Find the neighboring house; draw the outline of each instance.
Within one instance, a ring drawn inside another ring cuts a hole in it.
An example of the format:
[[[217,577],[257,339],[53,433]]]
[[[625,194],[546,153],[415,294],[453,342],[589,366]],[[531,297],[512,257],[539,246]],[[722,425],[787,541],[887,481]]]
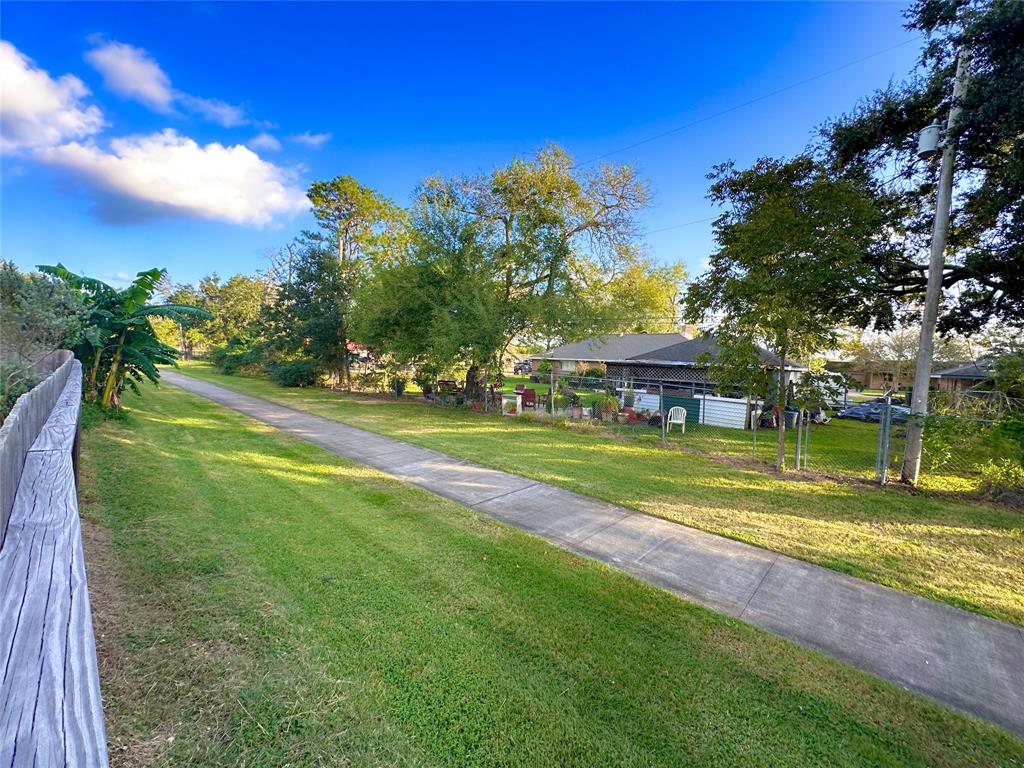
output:
[[[901,365],[900,382],[894,382],[894,373],[890,370],[882,370],[881,367],[860,365],[851,362],[830,360],[826,365],[826,370],[841,374],[858,383],[862,389],[883,390],[908,386],[912,382],[914,371],[914,361]],[[891,362],[887,365],[894,366]]]
[[[714,357],[718,352],[718,345],[709,337],[688,338],[679,333],[659,333],[655,334],[634,333],[598,336],[533,356],[535,371],[538,360],[549,360],[556,375],[574,373],[581,369],[598,366],[604,367],[608,378],[619,380],[634,387],[662,386],[676,390],[687,390],[695,394],[712,394],[716,387],[708,375],[708,366],[702,356]],[[762,350],[762,360],[767,367],[778,367],[779,359]],[[801,372],[807,369],[787,360],[785,370],[790,373]]]
[[[942,391],[962,391],[973,387],[991,378],[991,364],[987,361],[965,363],[931,373],[931,386],[935,389]]]

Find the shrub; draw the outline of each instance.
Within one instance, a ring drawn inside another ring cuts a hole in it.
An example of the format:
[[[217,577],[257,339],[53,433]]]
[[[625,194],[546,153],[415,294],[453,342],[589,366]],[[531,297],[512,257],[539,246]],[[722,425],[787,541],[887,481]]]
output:
[[[282,386],[289,387],[307,387],[316,385],[322,372],[313,361],[304,359],[276,362],[269,366],[270,375],[273,380]]]
[[[263,371],[266,362],[267,350],[264,342],[256,338],[235,336],[225,346],[214,348],[209,354],[209,358],[212,363],[220,372],[230,375],[240,372],[245,373],[259,373]]]
[[[397,397],[401,397],[405,390],[408,381],[407,377],[400,375],[393,375],[391,378],[391,386],[392,390]]]
[[[613,415],[618,411],[619,404],[617,398],[611,395],[600,395],[594,399],[593,404],[594,412],[606,417]]]
[[[352,376],[352,384],[354,389],[365,392],[382,392],[386,391],[385,380],[385,374],[383,371],[375,370],[356,374]]]
[[[32,389],[42,379],[30,368],[24,371],[12,363],[0,363],[0,425],[14,406],[19,397]]]
[[[539,374],[546,375],[551,373],[552,368],[550,360],[543,359],[538,362],[535,373]]]
[[[1024,507],[1024,466],[1020,462],[1009,459],[1003,459],[997,462],[989,459],[981,468],[981,488],[986,497],[998,501],[1002,501],[1018,507]]]
[[[423,392],[424,396],[430,398],[433,394],[434,382],[437,376],[437,370],[432,367],[423,367],[416,370],[412,379],[419,388]]]

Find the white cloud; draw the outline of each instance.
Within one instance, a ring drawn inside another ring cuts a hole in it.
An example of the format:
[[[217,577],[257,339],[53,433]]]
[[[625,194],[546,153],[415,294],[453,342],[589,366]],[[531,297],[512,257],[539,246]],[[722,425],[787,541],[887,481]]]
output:
[[[295,214],[308,204],[302,189],[295,185],[286,170],[262,159],[250,149],[241,145],[229,146],[213,143],[202,146],[172,130],[159,133],[111,140],[109,152],[91,144],[74,143],[38,150],[36,156],[42,161],[69,169],[90,184],[97,201],[97,214],[109,220],[136,221],[163,215],[182,215],[263,227],[278,216]]]
[[[229,128],[250,123],[249,119],[242,108],[217,99],[207,99],[179,93],[178,100],[189,111],[196,113],[208,120]]]
[[[313,134],[308,131],[301,134],[296,134],[288,137],[293,141],[304,145],[314,149],[319,149],[333,136],[329,133],[321,133]]]
[[[91,92],[77,77],[67,74],[55,80],[45,71],[39,68],[13,45],[5,41],[0,41],[0,151],[15,152],[21,149],[56,145],[66,139],[82,138],[100,131],[104,126],[103,116],[98,107],[80,103]]]
[[[176,106],[227,128],[248,124],[252,122],[243,108],[218,99],[210,99],[192,95],[173,88],[170,79],[157,62],[143,49],[124,43],[94,39],[96,46],[85,54],[85,60],[101,73],[106,87],[123,98],[136,100],[156,111],[166,114],[174,114]]]
[[[165,113],[173,112],[174,93],[169,78],[156,61],[143,49],[119,42],[105,42],[86,53],[85,58],[102,76],[106,87],[123,98],[136,100],[157,111]]]
[[[272,151],[277,151],[281,149],[281,143],[277,138],[267,132],[262,132],[250,140],[246,144],[251,148]]]

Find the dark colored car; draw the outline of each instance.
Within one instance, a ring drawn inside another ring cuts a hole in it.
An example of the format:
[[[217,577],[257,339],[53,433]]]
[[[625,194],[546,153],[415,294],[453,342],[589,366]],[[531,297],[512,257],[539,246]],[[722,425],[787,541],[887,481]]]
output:
[[[531,360],[523,360],[515,363],[513,367],[513,373],[519,375],[532,373],[533,370]]]

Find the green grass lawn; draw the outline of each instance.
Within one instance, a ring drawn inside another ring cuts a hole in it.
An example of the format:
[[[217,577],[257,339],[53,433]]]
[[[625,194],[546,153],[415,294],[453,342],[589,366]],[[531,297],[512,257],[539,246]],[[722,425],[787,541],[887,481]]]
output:
[[[114,765],[387,766],[1020,766],[1024,760],[1024,744],[1003,731],[954,712],[749,626],[712,613],[594,562],[567,553],[452,503],[344,460],[173,387],[127,397],[128,419],[101,423],[85,432],[81,496],[106,715]]]
[[[701,455],[662,449],[653,435],[647,441],[589,429],[564,429],[523,419],[504,418],[414,402],[341,395],[318,389],[283,389],[262,378],[220,375],[198,362],[182,370],[205,380],[417,444],[777,551],[850,574],[1019,624],[1024,624],[1024,516],[1019,511],[948,498],[854,484],[783,479],[761,471],[731,467]]]
[[[809,468],[815,472],[869,480],[875,480],[879,432],[879,423],[834,418],[829,424],[809,424]],[[1015,458],[1020,449],[1009,441],[970,449],[962,447],[951,453],[930,451],[926,434],[925,455],[918,487],[924,491],[977,495],[981,478],[979,468],[988,459]],[[761,430],[754,446],[750,431],[689,423],[685,435],[673,429],[668,436],[669,443],[690,449],[743,459],[753,458],[774,466],[777,435],[771,430]],[[643,422],[632,425],[605,424],[602,428],[653,444],[661,439],[660,430]],[[893,424],[889,455],[889,478],[898,478],[905,440],[906,426]],[[528,376],[506,376],[501,392],[512,392],[518,383],[534,389],[539,397],[551,386],[546,375],[541,382],[531,382]],[[575,388],[583,407],[592,407],[596,399],[604,395],[604,391]],[[794,462],[797,437],[796,429],[786,433],[787,461]],[[414,401],[420,396],[418,390],[409,390],[408,399]],[[876,395],[865,395],[860,399],[867,401],[875,399]],[[543,417],[544,411],[526,412],[531,415]]]

